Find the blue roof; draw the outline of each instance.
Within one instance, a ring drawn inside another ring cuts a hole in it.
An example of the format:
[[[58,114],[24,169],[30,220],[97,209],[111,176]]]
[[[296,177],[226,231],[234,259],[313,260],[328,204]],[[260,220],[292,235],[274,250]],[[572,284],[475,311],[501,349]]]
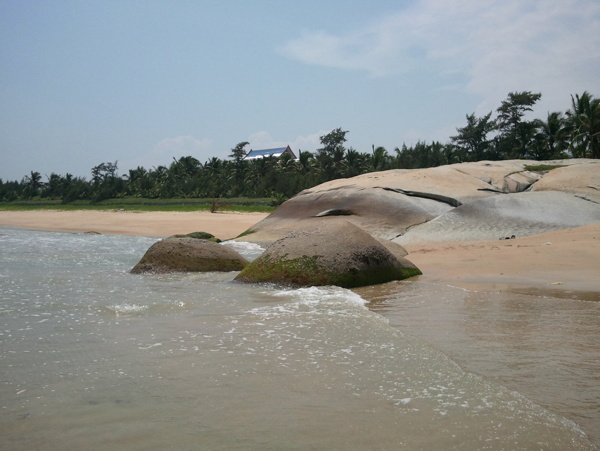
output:
[[[278,156],[285,152],[288,146],[284,147],[274,148],[269,149],[252,150],[246,155],[245,159],[252,158],[263,157],[274,156]]]

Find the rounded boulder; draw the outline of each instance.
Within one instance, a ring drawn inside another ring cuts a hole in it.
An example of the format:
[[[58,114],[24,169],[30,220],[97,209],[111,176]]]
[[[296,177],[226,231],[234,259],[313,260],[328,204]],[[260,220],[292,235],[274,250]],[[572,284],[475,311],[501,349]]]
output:
[[[313,286],[334,285],[347,288],[378,284],[410,277],[421,274],[420,270],[409,261],[392,253],[381,243],[366,232],[347,221],[331,220],[317,220],[313,226],[296,230],[270,245],[261,256],[245,267],[235,279],[240,282],[253,283],[269,282],[295,286]]]
[[[146,273],[194,272],[229,271],[241,271],[249,262],[235,250],[210,241],[193,238],[170,238],[153,244],[148,250],[137,265],[130,272],[135,274]]]

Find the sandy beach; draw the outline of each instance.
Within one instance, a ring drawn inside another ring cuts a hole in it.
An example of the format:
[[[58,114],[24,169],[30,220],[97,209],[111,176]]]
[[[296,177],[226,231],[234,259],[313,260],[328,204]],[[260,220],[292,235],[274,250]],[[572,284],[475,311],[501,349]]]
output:
[[[424,273],[420,280],[451,285],[480,291],[545,291],[555,296],[572,296],[600,301],[600,224],[594,224],[508,240],[469,241],[407,245],[408,259],[417,265]],[[197,231],[209,232],[222,239],[234,238],[268,215],[261,213],[156,212],[96,211],[37,211],[0,211],[0,226],[53,231],[82,232],[93,232],[109,234],[125,234],[164,237],[176,234]]]
[[[438,243],[406,246],[409,253],[407,257],[423,271],[422,280],[444,283],[459,287],[480,291],[511,291],[524,293],[545,291],[550,295],[558,297],[568,296],[589,300],[600,300],[600,223],[507,240]]]
[[[0,226],[22,228],[36,230],[75,232],[93,232],[105,234],[116,234],[166,237],[176,234],[185,234],[197,231],[208,232],[223,240],[234,238],[262,219],[266,217],[267,213],[207,212],[144,212],[79,210],[79,211],[33,210],[31,211],[0,211]]]

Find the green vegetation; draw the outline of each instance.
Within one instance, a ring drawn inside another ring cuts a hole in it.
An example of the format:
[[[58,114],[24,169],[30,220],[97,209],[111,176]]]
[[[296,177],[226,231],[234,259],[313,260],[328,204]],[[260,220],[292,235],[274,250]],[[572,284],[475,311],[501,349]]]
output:
[[[114,210],[137,211],[211,211],[213,199],[183,199],[177,198],[165,199],[120,198],[107,200],[97,203],[81,200],[66,204],[58,200],[34,198],[29,200],[18,200],[10,202],[0,202],[0,210],[25,210],[46,209],[70,211],[75,210]],[[255,212],[268,213],[274,210],[270,199],[262,198],[231,198],[220,201],[216,212],[234,211],[239,212]]]
[[[304,256],[294,259],[287,259],[285,256],[275,259],[268,257],[260,257],[242,270],[236,279],[244,282],[265,283],[282,283],[284,280],[286,284],[298,286],[316,286],[327,285],[331,279],[331,275],[327,272],[323,270],[317,261],[319,257],[313,256]]]
[[[418,268],[401,268],[397,267],[381,268],[340,273],[328,270],[319,262],[319,256],[304,256],[293,259],[287,259],[287,255],[277,258],[267,257],[263,255],[245,267],[235,279],[239,281],[253,283],[282,283],[293,286],[313,286],[334,285],[347,288],[379,284],[395,280],[400,280],[423,274]]]
[[[168,239],[175,238],[190,238],[197,239],[206,240],[218,243],[222,242],[222,240],[207,232],[203,232],[199,231],[200,232],[192,232],[188,234],[178,234],[170,236]]]
[[[251,234],[256,233],[254,230],[249,229],[237,236],[236,238],[240,238]]]
[[[51,173],[44,182],[40,173],[33,170],[20,181],[0,181],[0,208],[122,209],[168,211],[172,210],[243,211],[258,211],[267,212],[303,190],[334,179],[351,177],[370,172],[394,169],[414,169],[481,160],[524,159],[544,160],[570,158],[600,158],[600,101],[587,92],[571,97],[571,107],[565,112],[548,112],[546,119],[526,119],[542,94],[526,91],[509,93],[496,111],[477,118],[474,113],[466,116],[467,125],[457,128],[457,134],[447,143],[418,141],[414,146],[402,145],[390,153],[383,147],[372,146],[371,152],[363,153],[345,145],[347,132],[338,127],[320,138],[321,146],[315,153],[299,151],[297,161],[285,154],[280,158],[245,159],[247,142],[241,142],[231,149],[229,161],[214,157],[204,163],[191,156],[173,158],[172,164],[149,169],[139,167],[119,176],[117,163],[105,162],[91,168],[91,179]]]

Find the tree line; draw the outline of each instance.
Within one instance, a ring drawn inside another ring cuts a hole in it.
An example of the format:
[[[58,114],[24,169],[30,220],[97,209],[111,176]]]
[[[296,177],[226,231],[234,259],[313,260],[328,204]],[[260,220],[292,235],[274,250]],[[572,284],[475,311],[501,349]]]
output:
[[[40,173],[33,171],[20,181],[0,181],[0,200],[60,199],[64,204],[79,200],[87,200],[93,203],[112,198],[127,197],[154,198],[201,198],[240,197],[259,198],[270,197],[279,203],[303,190],[334,179],[351,177],[370,172],[394,169],[414,169],[481,160],[524,159],[544,160],[563,158],[600,158],[600,99],[595,98],[587,91],[580,95],[571,96],[571,107],[565,112],[548,112],[546,119],[525,119],[542,94],[524,91],[510,93],[496,110],[481,117],[471,114],[466,115],[466,125],[456,129],[456,134],[445,144],[435,141],[428,143],[419,141],[413,146],[402,145],[391,153],[383,147],[372,146],[371,152],[360,152],[345,145],[347,132],[338,127],[320,138],[321,147],[314,152],[299,151],[297,160],[286,154],[279,158],[270,157],[245,160],[247,142],[241,142],[231,149],[228,159],[212,158],[202,163],[191,155],[175,159],[169,164],[147,169],[140,166],[119,176],[117,162],[105,162],[91,168],[91,178],[51,173],[44,182]]]

